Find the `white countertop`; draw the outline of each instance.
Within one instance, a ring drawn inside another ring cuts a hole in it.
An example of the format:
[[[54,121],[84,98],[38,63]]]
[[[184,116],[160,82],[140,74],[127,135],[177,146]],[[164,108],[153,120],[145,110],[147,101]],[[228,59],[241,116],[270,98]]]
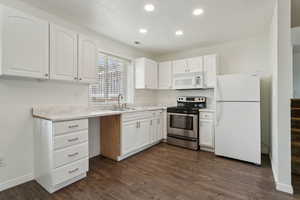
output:
[[[105,116],[118,115],[128,113],[138,112],[167,109],[166,108],[168,107],[162,106],[144,106],[130,107],[130,109],[122,111],[115,111],[111,109],[105,108],[90,107],[78,106],[64,106],[66,107],[58,106],[50,106],[48,107],[35,107],[32,109],[32,113],[33,117],[38,118],[44,119],[52,121],[64,121],[82,119]]]

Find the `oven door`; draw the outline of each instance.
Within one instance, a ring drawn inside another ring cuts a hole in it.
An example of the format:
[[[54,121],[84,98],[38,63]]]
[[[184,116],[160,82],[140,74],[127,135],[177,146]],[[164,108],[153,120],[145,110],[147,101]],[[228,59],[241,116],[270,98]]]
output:
[[[168,113],[168,129],[167,131],[169,136],[180,136],[190,138],[198,138],[198,115],[192,114],[169,113]]]

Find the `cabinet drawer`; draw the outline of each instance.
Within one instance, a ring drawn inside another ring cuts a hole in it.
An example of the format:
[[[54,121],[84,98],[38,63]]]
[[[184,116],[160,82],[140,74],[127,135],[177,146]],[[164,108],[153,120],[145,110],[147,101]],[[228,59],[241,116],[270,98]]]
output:
[[[88,141],[88,131],[86,130],[82,130],[84,131],[79,131],[74,133],[63,135],[55,136],[54,139],[54,148],[55,150],[63,148],[74,145],[82,143]]]
[[[56,168],[69,163],[83,158],[88,157],[88,142],[70,147],[60,150],[58,150],[54,151],[54,156],[53,160],[54,162],[54,168]]]
[[[199,116],[200,114],[199,118],[200,116],[200,119],[206,119],[210,120],[213,119],[213,113],[209,112],[200,112]]]
[[[65,166],[55,169],[52,174],[53,185],[56,185],[73,178],[87,172],[89,167],[88,160],[87,158],[86,158]]]
[[[54,123],[53,127],[54,129],[54,135],[60,135],[65,133],[77,131],[81,130],[88,129],[88,119],[85,119],[81,120],[75,120],[71,121],[59,122]]]
[[[143,112],[139,112],[131,113],[123,114],[122,117],[122,121],[124,122],[138,120],[147,118],[151,118],[153,115],[151,111],[147,111]]]

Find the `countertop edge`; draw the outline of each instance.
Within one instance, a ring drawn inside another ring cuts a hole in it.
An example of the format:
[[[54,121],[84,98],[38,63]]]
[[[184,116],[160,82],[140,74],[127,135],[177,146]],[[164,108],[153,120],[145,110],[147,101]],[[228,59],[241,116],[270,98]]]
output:
[[[159,107],[155,108],[150,108],[134,110],[122,111],[114,111],[102,113],[101,112],[100,110],[98,114],[88,114],[87,112],[86,116],[84,113],[83,115],[77,114],[69,114],[71,115],[67,117],[61,116],[63,117],[53,117],[49,115],[45,114],[34,113],[32,114],[33,118],[35,118],[47,120],[54,122],[68,121],[75,120],[86,119],[91,118],[108,116],[119,115],[130,113],[140,112],[149,111],[161,110],[165,110],[168,108],[162,107]]]

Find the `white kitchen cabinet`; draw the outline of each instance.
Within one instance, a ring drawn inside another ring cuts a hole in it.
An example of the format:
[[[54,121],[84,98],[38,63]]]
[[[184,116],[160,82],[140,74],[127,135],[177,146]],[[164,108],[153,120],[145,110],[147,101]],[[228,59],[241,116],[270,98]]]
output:
[[[136,138],[137,144],[135,145],[135,149],[136,149],[140,148],[149,144],[150,131],[151,127],[150,129],[151,124],[151,120],[148,119],[138,120],[138,126],[136,134]]]
[[[208,55],[204,56],[203,62],[204,64],[204,86],[207,88],[215,88],[216,84],[217,68],[217,55],[213,54],[214,55]]]
[[[159,80],[159,89],[172,89],[173,80],[173,76],[172,63],[171,61],[166,61],[168,62],[163,62],[159,63],[159,74],[158,72]]]
[[[102,151],[102,155],[115,160],[119,161],[124,159],[130,156],[154,145],[160,142],[164,138],[163,131],[163,123],[164,113],[161,109],[156,111],[147,111],[141,112],[127,113],[122,115],[120,132],[121,137],[119,142],[115,143],[115,141],[118,141],[118,134],[114,132],[110,133],[106,131],[106,133],[101,135],[103,136],[101,139],[103,143],[100,143],[108,146],[102,147],[105,152]],[[104,120],[101,125],[104,130],[111,129],[105,126],[109,124],[113,119],[108,117],[105,121],[104,116],[101,120]],[[118,153],[119,148],[115,145],[120,144],[120,152]],[[116,154],[114,153],[113,154],[110,152],[117,152]],[[116,136],[112,139],[112,135]],[[113,151],[110,149],[115,149]],[[109,149],[109,151],[106,150]]]
[[[83,35],[79,35],[78,44],[78,53],[79,57],[78,62],[78,81],[84,83],[95,83],[97,79],[97,65],[98,53],[97,42],[93,39]]]
[[[159,141],[163,139],[164,138],[163,135],[163,115],[164,117],[162,110],[161,113],[160,111],[156,120],[157,126],[156,137],[155,141]]]
[[[152,143],[156,142],[157,134],[157,120],[158,119],[154,118],[150,120],[150,141],[151,145]]]
[[[6,75],[28,77],[43,79],[49,79],[49,26],[48,22],[37,18],[14,9],[3,6],[1,6],[1,31],[2,39],[1,37],[2,45],[1,49],[2,55],[2,63],[0,71],[0,75]]]
[[[200,57],[190,58],[186,59],[178,60],[173,61],[173,72],[174,74],[185,73],[202,72],[203,70],[203,58],[201,55]]]
[[[60,189],[85,177],[89,169],[88,152],[88,119],[57,122],[37,118],[35,119],[34,152],[34,156],[35,160],[34,165],[34,170],[35,180],[50,193],[52,193]]]
[[[212,112],[200,112],[199,118],[200,116],[199,123],[199,144],[201,149],[203,150],[210,151],[214,151],[214,136],[215,132],[214,113]]]
[[[177,60],[173,61],[173,72],[174,74],[185,73],[187,72],[187,63],[185,59],[181,59],[183,60]]]
[[[135,60],[135,71],[136,85],[136,89],[158,89],[158,65],[155,61],[145,58],[140,58]]]
[[[78,80],[77,68],[78,70],[77,59],[78,54],[77,49],[77,35],[75,32],[53,24],[51,24],[50,29],[50,79],[55,80]]]
[[[186,72],[202,72],[203,70],[203,57],[201,56],[199,57],[191,58],[187,59],[187,67]]]
[[[135,139],[137,134],[137,130],[139,126],[139,122],[137,121],[131,121],[129,122],[123,123],[122,127],[122,131],[121,140],[122,141],[121,148],[121,153],[122,155],[126,155],[128,153],[132,151],[136,148],[137,145],[135,144],[137,143]]]

